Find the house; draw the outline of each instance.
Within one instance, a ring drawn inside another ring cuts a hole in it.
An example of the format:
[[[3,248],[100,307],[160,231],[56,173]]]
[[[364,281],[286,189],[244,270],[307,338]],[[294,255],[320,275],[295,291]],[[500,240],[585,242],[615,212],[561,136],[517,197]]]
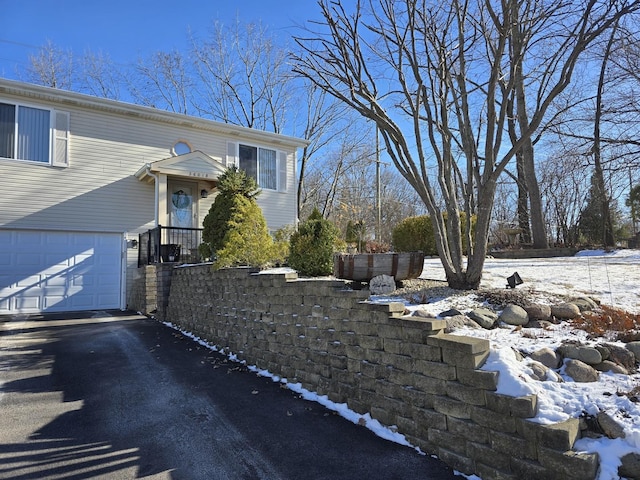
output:
[[[152,257],[158,260],[178,260],[181,251],[184,258],[197,251],[197,236],[186,242],[159,239],[154,243],[139,240],[153,231],[197,232],[215,197],[218,176],[230,165],[237,165],[256,178],[262,190],[258,200],[271,231],[297,222],[296,151],[307,143],[300,139],[96,97],[8,80],[0,80],[0,314],[11,314],[103,309],[125,309],[141,249],[154,248],[144,254],[170,254],[169,258]]]

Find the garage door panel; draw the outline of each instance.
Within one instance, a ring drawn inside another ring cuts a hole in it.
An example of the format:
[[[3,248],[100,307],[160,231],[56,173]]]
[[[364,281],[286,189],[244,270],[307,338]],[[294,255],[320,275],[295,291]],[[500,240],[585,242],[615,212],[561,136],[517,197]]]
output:
[[[23,313],[35,313],[43,311],[58,311],[121,308],[121,276],[122,238],[121,234],[70,232],[5,231],[0,231],[0,239],[4,239],[8,247],[0,256],[0,263],[3,273],[0,277],[0,314]]]

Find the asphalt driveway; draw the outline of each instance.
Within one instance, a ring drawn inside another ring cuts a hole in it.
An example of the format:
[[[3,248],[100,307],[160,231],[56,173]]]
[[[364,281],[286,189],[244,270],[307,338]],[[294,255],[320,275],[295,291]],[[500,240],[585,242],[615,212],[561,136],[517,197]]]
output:
[[[119,312],[91,312],[72,315],[33,316],[20,319],[0,318],[0,478],[23,479],[221,479],[403,479],[447,479],[456,478],[450,469],[437,460],[377,437],[364,427],[354,425],[316,403],[307,401],[267,378],[260,377],[164,325],[142,316]]]

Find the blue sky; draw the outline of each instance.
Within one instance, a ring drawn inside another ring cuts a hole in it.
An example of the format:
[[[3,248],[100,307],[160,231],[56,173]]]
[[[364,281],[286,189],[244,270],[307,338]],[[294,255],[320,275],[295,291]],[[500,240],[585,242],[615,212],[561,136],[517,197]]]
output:
[[[59,48],[72,50],[75,55],[80,55],[87,49],[109,55],[116,63],[132,63],[140,56],[144,57],[153,52],[176,49],[184,51],[187,45],[188,28],[200,35],[205,35],[212,22],[216,20],[226,23],[232,23],[238,15],[243,23],[262,21],[277,36],[288,37],[297,30],[295,26],[320,15],[316,0],[111,0],[105,3],[92,0],[0,0],[0,9],[4,25],[0,31],[0,77],[15,78],[16,67],[23,69],[28,63],[28,56],[36,53],[41,46],[50,41]]]

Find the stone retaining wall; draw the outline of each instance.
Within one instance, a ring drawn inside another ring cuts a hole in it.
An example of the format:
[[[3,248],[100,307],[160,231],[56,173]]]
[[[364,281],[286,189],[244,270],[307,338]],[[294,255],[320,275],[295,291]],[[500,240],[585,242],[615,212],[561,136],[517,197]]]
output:
[[[498,373],[478,369],[489,356],[489,342],[483,339],[443,334],[444,321],[403,316],[404,307],[401,303],[367,304],[368,291],[346,290],[344,280],[298,279],[296,274],[258,274],[246,269],[227,269],[213,272],[208,265],[173,268],[166,319],[247,362],[340,403],[361,414],[367,413],[384,425],[394,426],[414,445],[438,457],[455,469],[467,474],[476,474],[485,479],[594,479],[598,468],[598,455],[577,453],[571,449],[580,434],[578,418],[546,427],[526,419],[536,415],[537,398],[532,396],[514,398],[496,393]]]

